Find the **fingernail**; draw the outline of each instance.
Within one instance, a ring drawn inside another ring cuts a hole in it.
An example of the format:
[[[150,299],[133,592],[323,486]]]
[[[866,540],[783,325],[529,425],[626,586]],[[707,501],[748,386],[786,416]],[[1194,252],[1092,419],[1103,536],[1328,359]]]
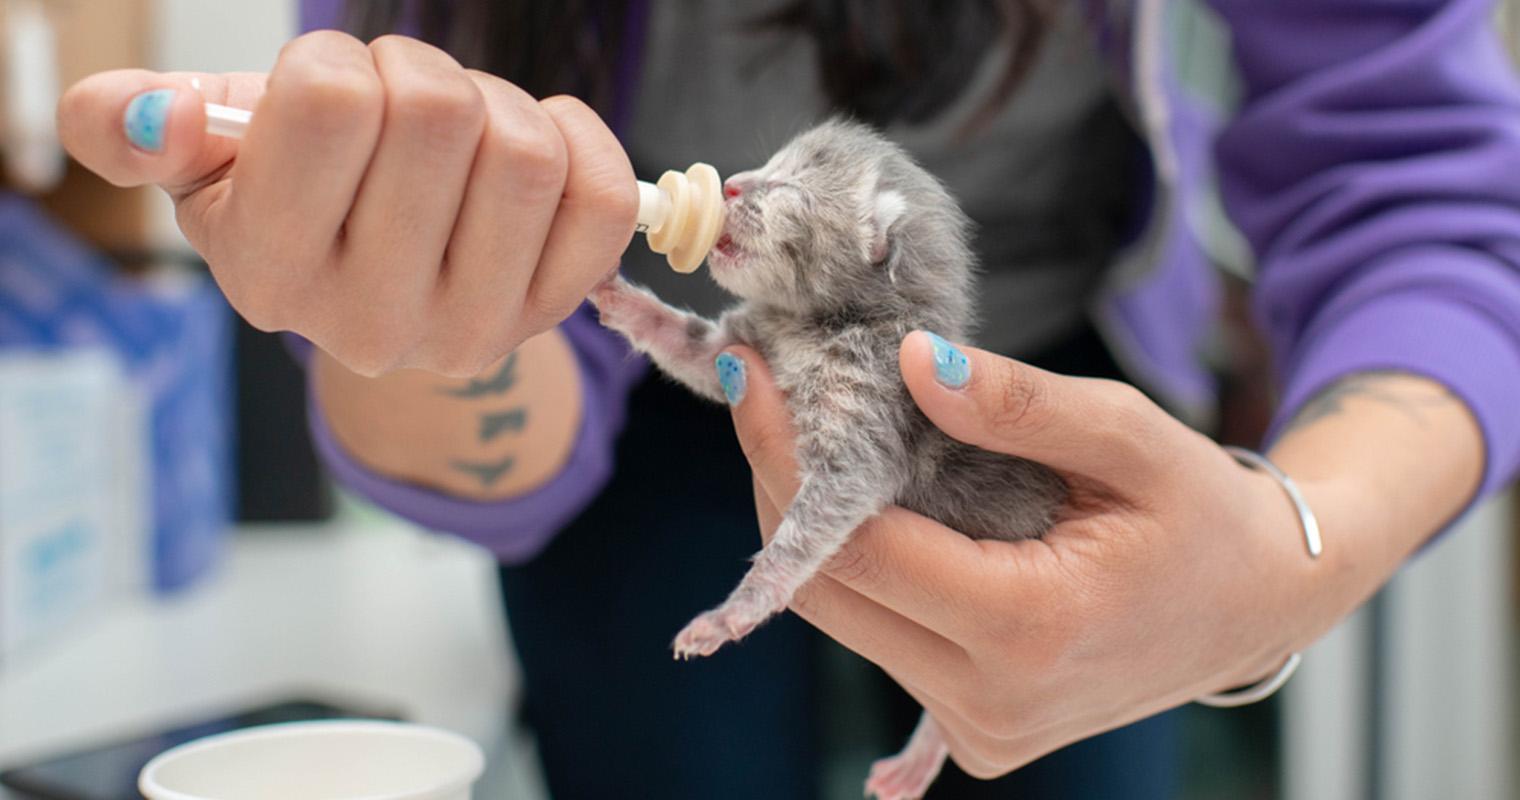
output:
[[[123,121],[125,134],[132,145],[142,150],[154,153],[161,152],[165,141],[165,127],[170,109],[176,94],[175,89],[158,89],[141,93],[132,99],[126,108]]]
[[[925,331],[932,345],[936,380],[948,388],[957,389],[966,385],[970,376],[970,361],[961,350],[937,334]]]
[[[729,404],[734,407],[741,402],[747,387],[747,382],[744,363],[741,358],[726,352],[717,356],[715,363],[716,371],[720,384]]]

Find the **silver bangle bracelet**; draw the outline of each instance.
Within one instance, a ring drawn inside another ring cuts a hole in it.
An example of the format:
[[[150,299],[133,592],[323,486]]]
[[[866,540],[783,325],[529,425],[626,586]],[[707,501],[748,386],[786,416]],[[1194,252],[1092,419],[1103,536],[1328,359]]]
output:
[[[1241,464],[1266,473],[1279,482],[1295,508],[1311,559],[1318,558],[1323,548],[1317,519],[1298,487],[1283,471],[1261,454],[1239,447],[1225,446],[1225,450]],[[1206,695],[1194,701],[1205,706],[1224,708],[1242,706],[1266,699],[1280,689],[1295,672],[1302,660],[1300,653],[1292,653],[1276,673],[1250,686],[1226,692]]]

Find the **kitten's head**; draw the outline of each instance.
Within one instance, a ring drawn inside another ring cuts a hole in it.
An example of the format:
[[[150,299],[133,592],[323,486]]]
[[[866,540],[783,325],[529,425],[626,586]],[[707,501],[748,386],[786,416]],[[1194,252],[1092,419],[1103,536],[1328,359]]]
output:
[[[758,169],[734,175],[724,183],[726,212],[723,232],[708,258],[714,280],[738,297],[802,309],[822,308],[903,298],[913,302],[944,303],[969,296],[973,257],[967,243],[968,221],[938,181],[895,144],[863,125],[834,119],[799,135]]]

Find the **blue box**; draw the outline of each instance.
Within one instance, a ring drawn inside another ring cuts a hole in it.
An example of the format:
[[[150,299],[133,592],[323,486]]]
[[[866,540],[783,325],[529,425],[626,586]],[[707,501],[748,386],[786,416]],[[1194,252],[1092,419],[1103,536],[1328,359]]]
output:
[[[130,381],[141,390],[150,420],[153,553],[153,585],[162,593],[186,586],[215,563],[224,548],[234,508],[232,310],[208,275],[186,272],[165,273],[142,279],[118,275],[110,261],[69,233],[28,200],[0,192],[0,347],[46,352],[87,347],[104,348],[116,356]]]

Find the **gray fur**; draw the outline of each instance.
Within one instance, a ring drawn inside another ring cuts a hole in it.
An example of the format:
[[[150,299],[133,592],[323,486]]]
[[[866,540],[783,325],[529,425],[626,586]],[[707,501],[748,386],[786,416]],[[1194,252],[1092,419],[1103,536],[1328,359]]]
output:
[[[1019,458],[979,450],[951,439],[933,426],[915,406],[900,377],[897,354],[902,337],[919,328],[956,341],[966,341],[973,326],[974,256],[968,244],[969,222],[940,183],[893,143],[859,124],[833,120],[796,137],[762,168],[729,178],[741,193],[728,201],[725,235],[708,260],[714,280],[743,300],[714,323],[672,308],[618,277],[591,295],[605,324],[623,333],[666,373],[709,399],[722,400],[712,360],[733,342],[751,345],[765,357],[786,396],[796,429],[800,488],[774,538],[757,556],[754,567],[724,605],[698,618],[676,641],[678,655],[707,654],[784,608],[792,595],[836,553],[854,529],[890,504],[903,506],[977,538],[1015,539],[1039,536],[1049,529],[1066,494],[1065,482],[1048,468]]]

